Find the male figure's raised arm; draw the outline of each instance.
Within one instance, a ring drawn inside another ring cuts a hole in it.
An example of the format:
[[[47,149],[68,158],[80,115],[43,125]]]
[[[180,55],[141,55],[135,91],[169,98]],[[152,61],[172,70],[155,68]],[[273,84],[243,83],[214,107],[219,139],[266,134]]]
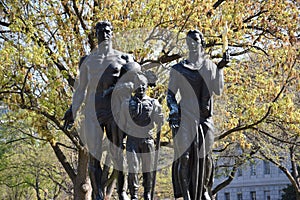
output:
[[[223,55],[222,60],[217,64],[216,75],[215,79],[212,81],[214,81],[213,88],[214,86],[213,90],[216,95],[220,95],[222,93],[224,86],[224,81],[223,68],[226,67],[230,60],[230,58],[228,50],[225,51]]]
[[[223,68],[219,69],[221,68],[216,68],[216,73],[214,78],[213,76],[213,92],[217,95],[221,95],[223,91],[224,87],[224,79]]]

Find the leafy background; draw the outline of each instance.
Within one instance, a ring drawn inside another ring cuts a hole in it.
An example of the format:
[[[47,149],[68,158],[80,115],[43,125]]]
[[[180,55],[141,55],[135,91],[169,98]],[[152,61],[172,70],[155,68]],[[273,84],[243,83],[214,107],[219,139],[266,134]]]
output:
[[[220,61],[223,43],[222,36],[226,22],[228,27],[228,44],[231,57],[230,66],[225,69],[225,90],[222,96],[215,99],[215,122],[217,129],[214,149],[218,175],[223,175],[230,180],[238,167],[254,158],[267,160],[275,164],[286,174],[299,197],[300,190],[299,175],[296,170],[299,165],[299,147],[300,141],[299,118],[299,36],[299,0],[274,0],[270,1],[256,0],[208,0],[204,1],[172,0],[144,0],[140,1],[106,0],[93,1],[89,0],[56,1],[0,0],[0,7],[0,96],[3,110],[0,134],[0,185],[1,199],[90,199],[90,190],[87,169],[87,153],[81,144],[75,130],[64,130],[61,118],[71,103],[74,82],[77,75],[80,57],[90,53],[96,46],[93,27],[98,20],[110,20],[114,26],[116,48],[134,54],[137,61],[146,69],[151,70],[158,75],[160,84],[150,90],[150,95],[159,98],[163,104],[164,112],[168,113],[164,98],[170,65],[184,58],[186,50],[183,44],[183,37],[188,30],[197,28],[204,33],[207,45],[206,52],[216,62]],[[172,197],[169,169],[163,169],[159,174],[157,196]],[[162,145],[172,142],[167,124],[163,128]],[[135,35],[139,38],[148,33],[149,38],[147,42],[125,37]],[[113,185],[107,187],[107,197],[114,195]],[[215,194],[228,183],[226,181],[214,189]],[[160,52],[152,50],[157,45],[162,48]],[[86,190],[81,186],[87,186]],[[154,34],[150,35],[152,29]]]

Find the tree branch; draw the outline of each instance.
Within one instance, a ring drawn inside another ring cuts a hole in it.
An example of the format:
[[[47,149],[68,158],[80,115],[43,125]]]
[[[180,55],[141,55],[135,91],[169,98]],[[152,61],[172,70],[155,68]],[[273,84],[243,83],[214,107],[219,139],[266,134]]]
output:
[[[268,10],[262,10],[257,13],[251,16],[250,16],[242,21],[244,22],[242,23],[246,23],[250,21],[254,18],[257,17],[262,14],[268,12]]]
[[[248,161],[249,159],[249,155],[251,159],[257,152],[258,152],[259,148],[258,149],[254,149],[248,154],[243,153],[235,158],[235,162],[232,167],[232,169],[227,179],[218,185],[213,189],[212,193],[215,194],[222,189],[231,183],[231,182],[234,178],[236,172],[238,168]],[[223,166],[227,168],[229,167],[227,166]]]
[[[6,142],[5,144],[8,145],[12,143],[24,140],[28,139],[28,137],[22,137],[24,138],[20,138],[12,140]]]
[[[218,185],[212,190],[212,194],[215,194],[222,189],[231,183],[231,182],[234,178],[235,174],[237,170],[237,168],[238,167],[234,166],[231,171],[230,174],[227,179]]]
[[[267,111],[263,117],[257,121],[251,124],[245,125],[240,125],[234,128],[227,131],[216,137],[215,138],[216,140],[220,140],[224,138],[234,132],[240,131],[252,128],[261,123],[271,114],[271,111],[273,106],[271,105],[270,105],[267,110]],[[281,89],[277,95],[272,101],[272,103],[275,103],[279,98],[281,94],[282,94],[286,87],[288,82],[286,82],[282,87]]]
[[[160,57],[156,60],[146,60],[140,63],[141,66],[142,64],[143,70],[145,70],[150,69],[157,66],[167,63],[168,63],[175,60],[182,58],[182,56],[178,54],[175,54],[171,55],[164,55]]]
[[[0,25],[3,26],[8,27],[12,24],[10,23],[5,22],[1,21],[0,21]]]
[[[58,159],[69,176],[71,180],[73,183],[74,184],[75,182],[76,174],[70,163],[68,162],[66,157],[57,144],[53,142],[50,142],[50,144],[54,151]]]
[[[73,0],[73,8],[78,19],[79,20],[82,27],[85,32],[86,30],[87,32],[88,28],[83,19],[81,15],[83,13],[79,11],[75,0]],[[93,35],[92,34],[88,34],[88,41],[92,50],[93,49],[96,47],[95,43],[93,39]],[[77,32],[80,36],[79,30]]]
[[[58,128],[60,130],[64,132],[67,136],[73,143],[78,149],[79,149],[83,148],[81,142],[76,136],[75,130],[71,131],[71,132],[69,131],[64,129],[63,125],[61,125],[60,121],[53,115],[51,115],[47,112],[37,107],[28,106],[23,104],[19,106],[23,109],[28,109],[26,110],[37,112],[35,113],[40,114],[42,115],[53,122]]]
[[[74,150],[76,151],[79,150],[73,147],[69,146],[68,146],[62,143],[58,142],[56,144],[64,147],[68,149]]]
[[[45,47],[48,51],[49,56],[53,58],[53,61],[57,67],[61,72],[64,71],[66,71],[67,73],[67,70],[62,63],[59,62],[58,59],[54,59],[54,54],[52,50],[48,45],[48,43],[46,43],[44,39],[43,39],[36,34],[38,33],[34,33],[34,35],[30,38],[34,41],[38,43],[37,44],[41,47]],[[68,72],[67,77],[67,80],[70,86],[74,86],[75,80]],[[26,23],[23,19],[19,17],[19,18],[23,23],[25,27],[24,28],[25,32],[28,33],[29,33],[30,30],[27,28],[27,24]]]
[[[282,166],[281,164],[277,162],[273,159],[269,157],[268,157],[263,153],[265,152],[260,152],[262,156],[264,159],[269,161],[277,166],[280,170],[284,172],[287,177],[297,192],[300,193],[300,189],[296,181],[293,176],[286,167]]]
[[[225,147],[221,149],[216,149],[212,151],[215,153],[219,153],[225,151],[231,144],[235,144],[233,143],[228,143]]]
[[[278,141],[283,143],[296,145],[299,146],[300,144],[299,142],[297,143],[292,142],[281,139],[272,135],[273,134],[267,133],[268,132],[262,130],[258,128],[252,127],[251,129],[255,130],[265,135],[266,135],[266,136]]]
[[[295,182],[297,186],[296,188],[298,191],[299,194],[300,192],[300,188],[299,175],[297,163],[297,157],[295,155],[295,151],[296,147],[298,150],[298,147],[292,146],[294,147],[290,147],[290,159],[292,167],[292,175],[294,178]]]
[[[35,40],[40,47],[45,47],[48,51],[49,56],[53,58],[53,59],[52,59],[54,63],[61,72],[66,71],[66,72],[68,71],[63,64],[58,61],[58,59],[54,59],[54,53],[52,50],[45,41],[36,34],[35,33],[33,37],[32,38],[34,42]],[[75,80],[68,72],[67,76],[66,81],[67,79],[68,84],[73,87],[75,82]]]
[[[34,109],[34,111],[39,113],[46,117],[55,123],[56,126],[65,133],[68,137],[73,143],[76,147],[80,149],[83,148],[81,145],[80,141],[76,138],[74,133],[64,129],[62,125],[60,123],[55,116],[51,115],[48,113],[44,111],[41,111],[37,109]]]
[[[62,184],[65,183],[65,179],[64,181],[63,179],[61,183],[56,180],[51,173],[52,173],[53,169],[45,169],[45,170],[48,175],[41,174],[42,176],[46,176],[45,177],[50,179],[61,188],[62,188],[63,191],[70,195],[72,195],[72,193],[67,187]]]
[[[73,2],[73,8],[75,12],[75,13],[79,20],[81,25],[84,30],[88,30],[88,29],[82,18],[80,13],[76,4],[76,1],[75,0],[71,1]]]
[[[224,1],[227,1],[225,0],[218,0],[215,4],[214,2],[213,8],[215,9],[221,5]]]
[[[275,31],[273,31],[257,26],[252,25],[248,25],[244,28],[257,30],[264,31],[266,33],[268,33],[274,37],[277,38],[279,38],[275,36]]]

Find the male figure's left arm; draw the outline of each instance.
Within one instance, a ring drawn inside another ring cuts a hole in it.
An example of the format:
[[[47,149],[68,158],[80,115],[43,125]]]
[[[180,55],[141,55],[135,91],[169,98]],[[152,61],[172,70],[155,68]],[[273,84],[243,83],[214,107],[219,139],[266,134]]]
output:
[[[224,78],[223,67],[222,69],[216,68],[215,67],[216,73],[216,75],[212,81],[213,81],[213,90],[216,95],[220,95],[223,91],[224,87]]]
[[[224,86],[224,78],[223,69],[226,67],[230,60],[230,58],[228,50],[226,50],[226,51],[223,55],[222,60],[214,67],[216,71],[216,76],[214,81],[213,79],[214,84],[213,82],[214,87],[213,90],[216,95],[220,95],[222,93]]]

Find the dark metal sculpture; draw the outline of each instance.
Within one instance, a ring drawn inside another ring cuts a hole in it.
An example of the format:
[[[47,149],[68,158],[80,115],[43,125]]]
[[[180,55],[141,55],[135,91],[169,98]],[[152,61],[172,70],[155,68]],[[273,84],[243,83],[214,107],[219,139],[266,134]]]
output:
[[[163,116],[159,102],[155,99],[151,98],[145,94],[147,87],[147,79],[143,74],[138,74],[135,79],[134,83],[135,87],[134,96],[133,96],[122,104],[121,116],[120,117],[127,136],[126,149],[128,165],[128,185],[130,194],[132,200],[138,199],[138,193],[139,181],[138,177],[140,162],[142,167],[143,176],[144,198],[146,200],[151,200],[151,194],[153,179],[154,151],[155,153],[153,135],[153,128],[156,123],[159,131],[163,121]]]
[[[84,61],[81,61],[79,79],[75,92],[73,96],[72,108],[67,111],[64,118],[65,122],[64,126],[68,127],[73,120],[73,112],[74,118],[78,115],[85,116],[79,131],[80,138],[87,147],[90,153],[89,164],[89,172],[93,190],[93,199],[100,200],[104,199],[103,190],[105,183],[102,182],[102,168],[100,162],[102,155],[102,140],[104,131],[110,142],[110,152],[114,165],[118,172],[117,190],[119,199],[129,199],[124,189],[125,177],[123,170],[123,157],[122,152],[124,148],[123,141],[125,136],[124,132],[120,130],[114,118],[111,105],[112,98],[112,94],[120,77],[128,71],[140,71],[140,68],[135,68],[135,64],[128,63],[134,63],[132,57],[122,52],[116,50],[112,48],[112,38],[113,28],[110,22],[106,21],[101,21],[96,24],[96,34],[98,41],[98,50],[85,57]],[[132,93],[128,91],[129,95]]]
[[[174,138],[175,156],[175,160],[172,167],[172,179],[175,198],[183,197],[184,200],[208,200],[212,199],[211,189],[213,178],[213,164],[211,156],[211,150],[214,139],[214,127],[212,118],[213,112],[213,94],[220,95],[222,92],[224,84],[223,75],[223,68],[228,62],[228,53],[224,53],[223,60],[216,66],[212,61],[208,59],[204,52],[205,43],[202,33],[196,30],[188,31],[186,40],[189,51],[189,58],[173,66],[170,73],[170,78],[167,97],[168,106],[170,110],[169,117],[169,123],[173,133]],[[178,91],[181,97],[179,102],[175,96]]]

